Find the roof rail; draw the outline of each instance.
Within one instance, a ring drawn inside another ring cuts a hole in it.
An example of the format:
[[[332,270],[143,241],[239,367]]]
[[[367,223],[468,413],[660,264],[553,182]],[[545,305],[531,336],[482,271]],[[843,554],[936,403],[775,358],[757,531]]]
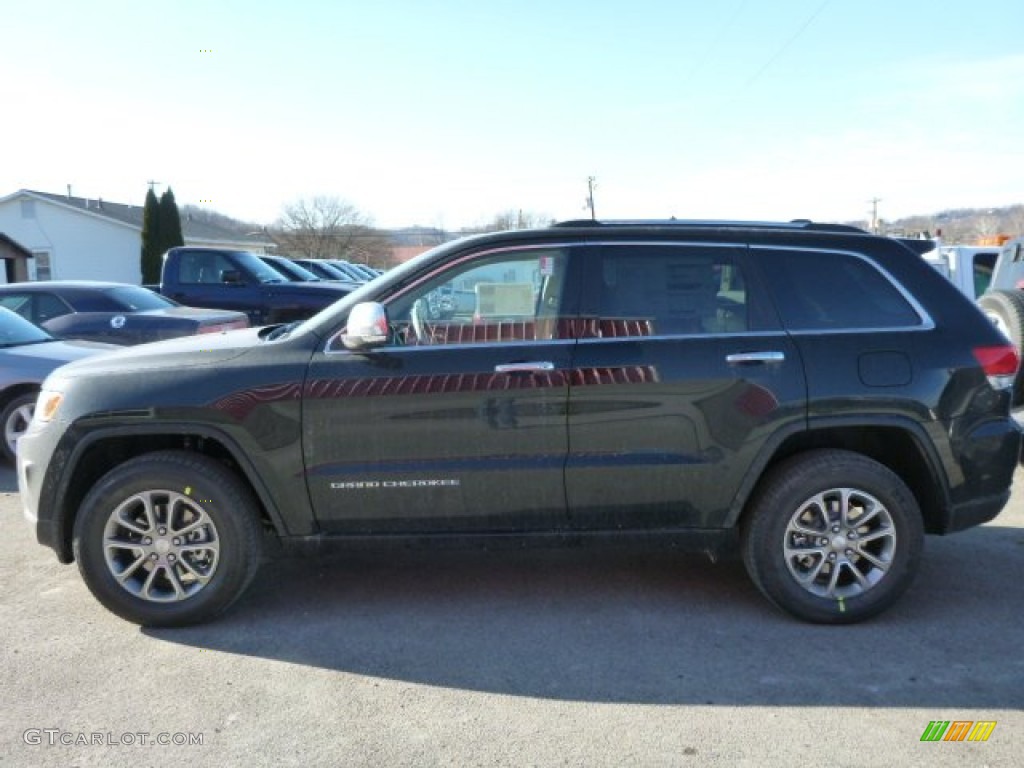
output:
[[[594,220],[588,219],[568,220],[555,223],[551,226],[562,228],[605,227],[637,227],[648,226],[694,228],[733,228],[803,230],[819,232],[827,232],[868,234],[865,230],[854,226],[841,224],[820,223],[805,219],[795,219],[789,222],[765,221],[713,220],[688,220],[671,218],[658,220]]]

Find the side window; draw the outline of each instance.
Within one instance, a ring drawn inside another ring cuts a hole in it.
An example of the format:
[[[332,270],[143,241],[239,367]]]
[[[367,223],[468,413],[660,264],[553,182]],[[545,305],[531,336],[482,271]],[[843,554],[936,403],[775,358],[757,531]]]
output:
[[[975,298],[979,297],[988,290],[991,282],[997,255],[996,253],[990,252],[980,252],[974,255],[973,262],[973,276],[974,294]]]
[[[27,319],[32,320],[32,309],[30,297],[24,294],[8,294],[0,297],[0,307],[4,307],[18,314]]]
[[[185,284],[219,284],[223,282],[223,276],[225,272],[235,269],[231,263],[222,254],[199,251],[185,251],[180,254],[179,263],[179,282]]]
[[[63,316],[72,312],[65,302],[57,296],[52,294],[37,294],[36,298],[34,323],[43,323],[54,318]]]
[[[38,281],[47,281],[52,279],[52,260],[51,253],[47,251],[33,251],[35,270],[34,279]]]
[[[701,335],[744,332],[749,330],[747,284],[742,270],[735,260],[731,249],[650,244],[652,245],[606,246],[602,249],[601,278],[596,290],[596,319],[591,320],[593,335],[603,337],[665,335]]]
[[[788,330],[875,329],[915,327],[921,325],[922,318],[897,287],[872,262],[847,253],[799,251],[779,251],[756,249],[764,264],[764,272],[776,300],[777,309]]]
[[[388,303],[387,308],[393,331],[393,343],[397,345],[423,345],[514,342],[571,337],[566,321],[561,318],[562,290],[569,255],[564,248],[514,250],[484,255],[453,267],[420,284]]]

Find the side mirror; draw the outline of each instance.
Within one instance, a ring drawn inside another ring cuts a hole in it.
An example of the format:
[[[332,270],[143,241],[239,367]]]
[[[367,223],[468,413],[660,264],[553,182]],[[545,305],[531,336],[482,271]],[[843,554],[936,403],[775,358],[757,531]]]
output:
[[[346,330],[341,338],[342,342],[347,349],[354,350],[363,350],[386,344],[389,334],[389,326],[386,310],[381,304],[374,302],[363,302],[354,306],[350,312]]]
[[[243,280],[240,271],[236,270],[224,270],[221,275],[222,279],[222,283],[226,284],[237,285],[243,284]]]

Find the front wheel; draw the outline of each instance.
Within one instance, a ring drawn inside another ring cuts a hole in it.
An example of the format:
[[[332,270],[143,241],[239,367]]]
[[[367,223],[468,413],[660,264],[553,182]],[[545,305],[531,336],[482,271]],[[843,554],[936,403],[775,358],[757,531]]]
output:
[[[13,398],[0,412],[0,423],[3,427],[3,441],[0,445],[0,453],[7,462],[14,462],[16,457],[16,446],[18,438],[26,432],[33,415],[34,407],[37,397],[37,393],[29,393]]]
[[[787,460],[771,471],[753,498],[742,529],[742,549],[745,565],[754,583],[772,602],[798,618],[817,623],[840,624],[857,622],[874,616],[893,604],[913,582],[923,546],[923,522],[916,499],[904,482],[888,468],[860,454],[838,450],[810,452]]]
[[[75,522],[73,544],[75,558],[87,586],[103,605],[123,619],[146,626],[181,626],[205,621],[222,612],[240,596],[255,574],[260,558],[261,530],[257,506],[248,488],[229,469],[207,457],[184,452],[166,451],[144,455],[120,465],[103,477],[84,498]]]

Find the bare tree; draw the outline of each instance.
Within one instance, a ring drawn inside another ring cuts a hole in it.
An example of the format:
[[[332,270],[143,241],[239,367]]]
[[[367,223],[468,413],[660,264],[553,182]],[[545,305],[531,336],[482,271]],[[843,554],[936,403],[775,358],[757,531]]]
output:
[[[555,222],[550,216],[527,211],[510,209],[495,215],[491,221],[483,227],[483,231],[501,231],[517,229],[528,229],[544,227]]]
[[[981,239],[999,234],[1000,230],[1000,219],[992,212],[975,217],[973,224],[973,234],[976,239]]]
[[[336,258],[366,263],[376,266],[388,266],[392,256],[392,246],[386,234],[373,228],[371,219],[362,213],[353,204],[333,196],[317,196],[310,199],[301,199],[285,206],[272,230],[281,250],[291,255],[312,258]]]

